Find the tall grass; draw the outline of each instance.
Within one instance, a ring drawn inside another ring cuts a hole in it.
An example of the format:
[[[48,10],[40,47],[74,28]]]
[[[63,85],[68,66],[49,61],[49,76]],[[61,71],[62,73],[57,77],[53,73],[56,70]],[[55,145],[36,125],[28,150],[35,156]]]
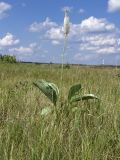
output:
[[[39,79],[44,79],[53,82],[59,86],[61,85],[60,75],[61,71],[58,65],[46,65],[24,64],[0,64],[0,160],[116,160],[120,159],[120,79],[114,76],[116,70],[109,68],[103,68],[105,69],[73,66],[68,70],[66,68],[63,86],[63,97],[67,98],[66,96],[69,88],[72,84],[79,83],[83,85],[85,93],[94,93],[101,98],[101,101],[95,101],[93,100],[85,102],[79,102],[71,104],[80,108],[76,111],[71,111],[71,105],[65,113],[66,108],[58,104],[59,109],[57,115],[53,113],[43,117],[40,113],[42,108],[46,106],[54,107],[53,106],[50,101],[38,90],[32,85],[32,82]]]

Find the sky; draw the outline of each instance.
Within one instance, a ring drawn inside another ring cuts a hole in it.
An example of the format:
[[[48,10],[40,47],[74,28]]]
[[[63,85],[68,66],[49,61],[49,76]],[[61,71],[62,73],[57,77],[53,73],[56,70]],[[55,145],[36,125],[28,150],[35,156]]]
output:
[[[63,50],[64,42],[63,24],[64,16],[64,10],[65,8],[69,9],[70,27],[70,31],[68,36],[67,47],[65,54],[65,63],[80,64],[107,64],[120,65],[120,0],[56,0],[4,0],[0,2],[0,54],[4,54],[15,55],[18,61],[49,63],[50,62],[57,63],[61,63],[61,55]]]

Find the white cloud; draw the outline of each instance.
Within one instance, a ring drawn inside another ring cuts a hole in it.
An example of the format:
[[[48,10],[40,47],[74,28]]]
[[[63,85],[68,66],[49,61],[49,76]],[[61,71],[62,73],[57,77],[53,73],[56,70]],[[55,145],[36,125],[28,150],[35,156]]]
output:
[[[48,50],[40,45],[39,43],[34,42],[32,43],[31,43],[25,46],[24,44],[24,46],[22,45],[15,47],[9,47],[7,50],[10,55],[15,55],[18,60],[24,61],[28,61],[39,62],[40,60],[45,58],[46,56],[47,53],[48,55]]]
[[[99,49],[99,46],[91,45],[90,42],[85,42],[87,43],[84,42],[80,44],[79,50],[82,51],[87,51],[91,52],[95,51]]]
[[[59,41],[53,40],[52,39],[52,44],[55,45],[59,45],[61,43]]]
[[[62,28],[61,27],[55,28],[54,27],[50,29],[46,32],[45,37],[52,40],[61,40],[65,37],[63,35]]]
[[[29,30],[31,32],[42,32],[40,31],[48,29],[52,27],[57,27],[57,23],[51,21],[49,17],[47,17],[44,22],[39,22],[41,23],[35,22],[34,23],[30,25]]]
[[[81,8],[82,9],[79,9],[78,13],[82,14],[86,11],[85,10]]]
[[[16,54],[20,54],[29,55],[27,54],[31,55],[32,53],[36,53],[35,52],[40,50],[41,49],[40,45],[35,42],[31,43],[27,46],[23,46],[11,48],[9,48],[9,52],[12,53]]]
[[[97,56],[98,55],[90,54],[84,54],[84,55],[80,53],[78,53],[74,55],[74,60],[78,62],[78,61],[82,62],[83,61],[87,61],[95,59]]]
[[[78,45],[79,47],[79,51],[85,52],[89,53],[92,58],[92,54],[94,53],[94,55],[106,54],[111,54],[118,53],[119,44],[118,46],[119,40],[118,36],[119,34],[119,29],[113,24],[109,22],[104,18],[102,18],[98,19],[94,17],[90,17],[90,18],[84,20],[79,24],[72,24],[70,37],[72,40],[74,36],[74,40],[78,41],[77,47]],[[88,55],[87,57],[89,57]],[[84,55],[83,56],[84,58]]]
[[[116,32],[118,31],[117,27],[113,24],[108,22],[105,18],[102,18],[98,19],[94,17],[89,17],[89,18],[84,20],[80,23],[76,24],[71,24],[70,26],[70,30],[69,39],[79,40],[82,39],[88,35],[92,33],[94,35],[93,38],[96,35],[100,34],[105,35],[105,33],[111,34]],[[46,30],[45,37],[46,37],[51,40],[59,40],[59,41],[64,39],[64,36],[62,26],[59,26],[55,27],[50,27],[50,28]],[[105,38],[101,38],[102,39],[101,41],[105,40],[103,39]],[[107,41],[109,41],[108,39]]]
[[[110,12],[114,12],[118,10],[120,10],[120,0],[108,0],[108,11]]]
[[[79,50],[82,51],[90,53],[99,54],[99,55],[102,54],[100,55],[104,54],[106,55],[109,54],[118,53],[118,51],[120,47],[120,46],[118,42],[118,38],[114,35],[113,34],[109,35],[99,34],[101,35],[91,35],[84,37],[82,41],[81,42]]]
[[[116,29],[114,24],[110,23],[104,18],[96,19],[98,18],[93,17],[89,17],[89,18],[82,21],[81,24],[81,29],[86,32],[99,32],[112,31]]]
[[[11,48],[10,47],[9,52],[17,53],[18,55],[19,53],[24,54],[30,54],[35,52],[35,51],[40,49],[40,45],[39,47],[38,45],[35,41],[34,43],[30,43],[27,47],[20,46],[20,47]]]
[[[81,39],[82,43],[81,42],[81,47],[84,47],[85,43],[87,48],[87,44],[92,47],[92,46],[96,47],[109,46],[116,45],[117,43],[117,39],[118,38],[114,37],[115,36],[111,34],[111,35],[103,34],[101,34],[97,35],[92,35],[86,36]]]
[[[20,40],[15,38],[11,33],[6,33],[6,35],[2,38],[0,38],[0,47],[6,47],[15,45],[19,43],[20,41]]]
[[[29,47],[25,47],[21,46],[17,48],[13,48],[9,49],[9,52],[18,53],[26,54],[33,53],[33,49]]]
[[[100,48],[97,50],[96,51],[97,53],[104,54],[110,54],[118,52],[117,51],[114,46],[112,47],[108,47]]]
[[[76,41],[76,48],[78,53],[74,55],[74,60],[77,62],[88,62],[93,61],[99,59],[101,59],[97,57],[106,56],[110,56],[110,55],[114,56],[120,52],[120,33],[118,28],[113,24],[109,22],[104,18],[100,19],[98,19],[94,17],[92,19],[91,17],[89,18],[84,20],[79,24],[72,24],[71,29],[70,35],[69,36],[71,40],[74,38],[73,42],[74,41]]]
[[[104,18],[88,17],[90,18],[84,19],[81,23],[75,24],[70,23],[70,32],[68,36],[68,43],[70,48],[69,53],[79,53],[81,54],[73,55],[74,59],[75,61],[75,58],[77,62],[77,58],[85,61],[91,60],[100,57],[98,56],[118,54],[120,51],[120,30],[114,25],[116,24],[111,23]],[[49,27],[45,27],[45,28],[44,32],[41,33],[41,37],[46,40],[54,45],[63,44],[64,42],[64,36],[63,29],[62,25],[58,25],[57,23],[53,22],[52,23],[57,25],[49,25]],[[43,22],[39,23],[42,24]],[[87,54],[82,54],[85,53]]]
[[[35,42],[33,43],[32,43],[28,46],[31,48],[35,48],[37,45],[37,43]]]
[[[7,15],[7,13],[5,13],[13,7],[9,4],[4,2],[0,2],[0,19],[2,19],[6,17]]]

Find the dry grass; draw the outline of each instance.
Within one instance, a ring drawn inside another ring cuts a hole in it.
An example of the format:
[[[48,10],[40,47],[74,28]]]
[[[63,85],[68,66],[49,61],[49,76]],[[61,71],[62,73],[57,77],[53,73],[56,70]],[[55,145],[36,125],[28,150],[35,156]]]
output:
[[[46,117],[40,116],[41,108],[48,106],[53,107],[50,101],[37,89],[31,84],[38,79],[44,79],[54,83],[60,87],[60,67],[57,65],[46,65],[24,64],[0,64],[0,160],[116,160],[120,159],[120,79],[114,76],[116,73],[115,69],[105,68],[104,69],[73,66],[69,69],[64,69],[64,73],[63,77],[64,85],[62,91],[64,95],[64,100],[67,96],[68,90],[72,84],[81,83],[84,88],[84,93],[93,93],[100,97],[101,101],[80,102],[73,105],[79,109],[75,112],[70,111],[72,106],[66,106],[65,103],[62,109],[59,102],[57,106],[57,114],[54,112]],[[120,70],[116,71],[120,74]]]

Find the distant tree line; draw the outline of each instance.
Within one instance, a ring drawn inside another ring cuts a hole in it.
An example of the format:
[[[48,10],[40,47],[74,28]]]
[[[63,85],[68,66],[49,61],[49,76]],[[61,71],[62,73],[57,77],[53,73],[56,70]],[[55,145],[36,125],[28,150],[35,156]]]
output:
[[[17,61],[15,56],[7,55],[0,55],[0,62],[12,63],[16,63]]]

